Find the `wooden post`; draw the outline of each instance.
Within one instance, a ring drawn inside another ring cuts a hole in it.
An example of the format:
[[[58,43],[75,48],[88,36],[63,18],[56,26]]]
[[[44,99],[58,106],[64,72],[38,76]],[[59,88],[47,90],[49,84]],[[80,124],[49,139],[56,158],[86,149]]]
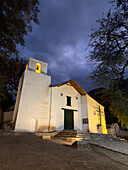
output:
[[[101,124],[101,111],[100,106],[99,104],[99,109],[100,121],[100,126]]]
[[[102,125],[101,116],[102,110],[101,112],[100,106],[99,104],[99,107],[97,111],[99,113],[100,121],[100,127]]]

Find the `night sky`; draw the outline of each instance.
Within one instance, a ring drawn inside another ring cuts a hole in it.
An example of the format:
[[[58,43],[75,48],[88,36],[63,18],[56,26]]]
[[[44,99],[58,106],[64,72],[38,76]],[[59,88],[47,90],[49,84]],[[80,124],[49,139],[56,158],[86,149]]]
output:
[[[40,25],[33,25],[33,32],[29,34],[26,38],[26,47],[20,50],[20,56],[27,58],[35,58],[48,63],[48,74],[52,76],[52,84],[57,84],[73,79],[87,92],[92,89],[97,88],[97,84],[94,84],[93,80],[89,80],[87,77],[95,66],[90,63],[86,57],[88,55],[88,51],[84,51],[87,47],[89,39],[88,35],[89,35],[92,27],[95,28],[98,26],[96,22],[102,15],[102,13],[106,13],[110,7],[109,0],[40,0],[40,11],[39,15]]]

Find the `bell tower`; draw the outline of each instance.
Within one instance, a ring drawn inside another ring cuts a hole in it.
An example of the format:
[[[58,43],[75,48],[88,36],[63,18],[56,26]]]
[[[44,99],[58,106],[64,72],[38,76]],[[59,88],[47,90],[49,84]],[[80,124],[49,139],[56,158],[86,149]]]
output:
[[[49,112],[50,92],[49,87],[51,83],[51,76],[47,75],[47,66],[48,64],[41,61],[35,59],[29,58],[29,59],[26,65],[26,69],[23,74],[20,80],[18,90],[14,113],[13,121],[15,122],[15,131],[28,131],[32,132],[37,131],[47,131],[48,129],[49,122],[48,121]]]
[[[28,62],[26,64],[26,70],[35,71],[33,72],[40,73],[47,74],[47,66],[48,64],[41,61],[35,59],[29,58]]]

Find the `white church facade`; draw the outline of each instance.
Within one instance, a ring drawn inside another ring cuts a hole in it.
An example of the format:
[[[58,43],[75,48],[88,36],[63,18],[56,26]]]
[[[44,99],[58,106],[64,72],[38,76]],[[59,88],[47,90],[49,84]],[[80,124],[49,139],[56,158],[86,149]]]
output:
[[[107,133],[106,124],[105,118],[104,107],[101,105],[91,97],[73,80],[68,81],[54,86],[51,85],[51,76],[47,75],[47,65],[49,64],[30,58],[27,63],[26,68],[20,80],[18,89],[16,102],[13,117],[13,122],[15,125],[15,131],[30,132],[45,132],[67,130],[75,130],[83,132],[100,133]]]

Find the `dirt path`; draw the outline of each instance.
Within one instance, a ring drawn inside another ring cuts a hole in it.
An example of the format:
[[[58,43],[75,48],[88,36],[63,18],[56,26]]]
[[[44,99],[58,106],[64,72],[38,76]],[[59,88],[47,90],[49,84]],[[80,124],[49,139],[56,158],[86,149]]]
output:
[[[128,170],[128,157],[114,152],[108,151],[108,150],[93,146],[88,147],[88,148],[81,151],[78,150],[73,148],[64,146],[53,142],[48,140],[44,140],[32,134],[12,135],[6,135],[0,134],[0,170],[40,170],[44,169],[53,170],[70,170],[74,169],[83,170],[81,169],[88,170]]]

